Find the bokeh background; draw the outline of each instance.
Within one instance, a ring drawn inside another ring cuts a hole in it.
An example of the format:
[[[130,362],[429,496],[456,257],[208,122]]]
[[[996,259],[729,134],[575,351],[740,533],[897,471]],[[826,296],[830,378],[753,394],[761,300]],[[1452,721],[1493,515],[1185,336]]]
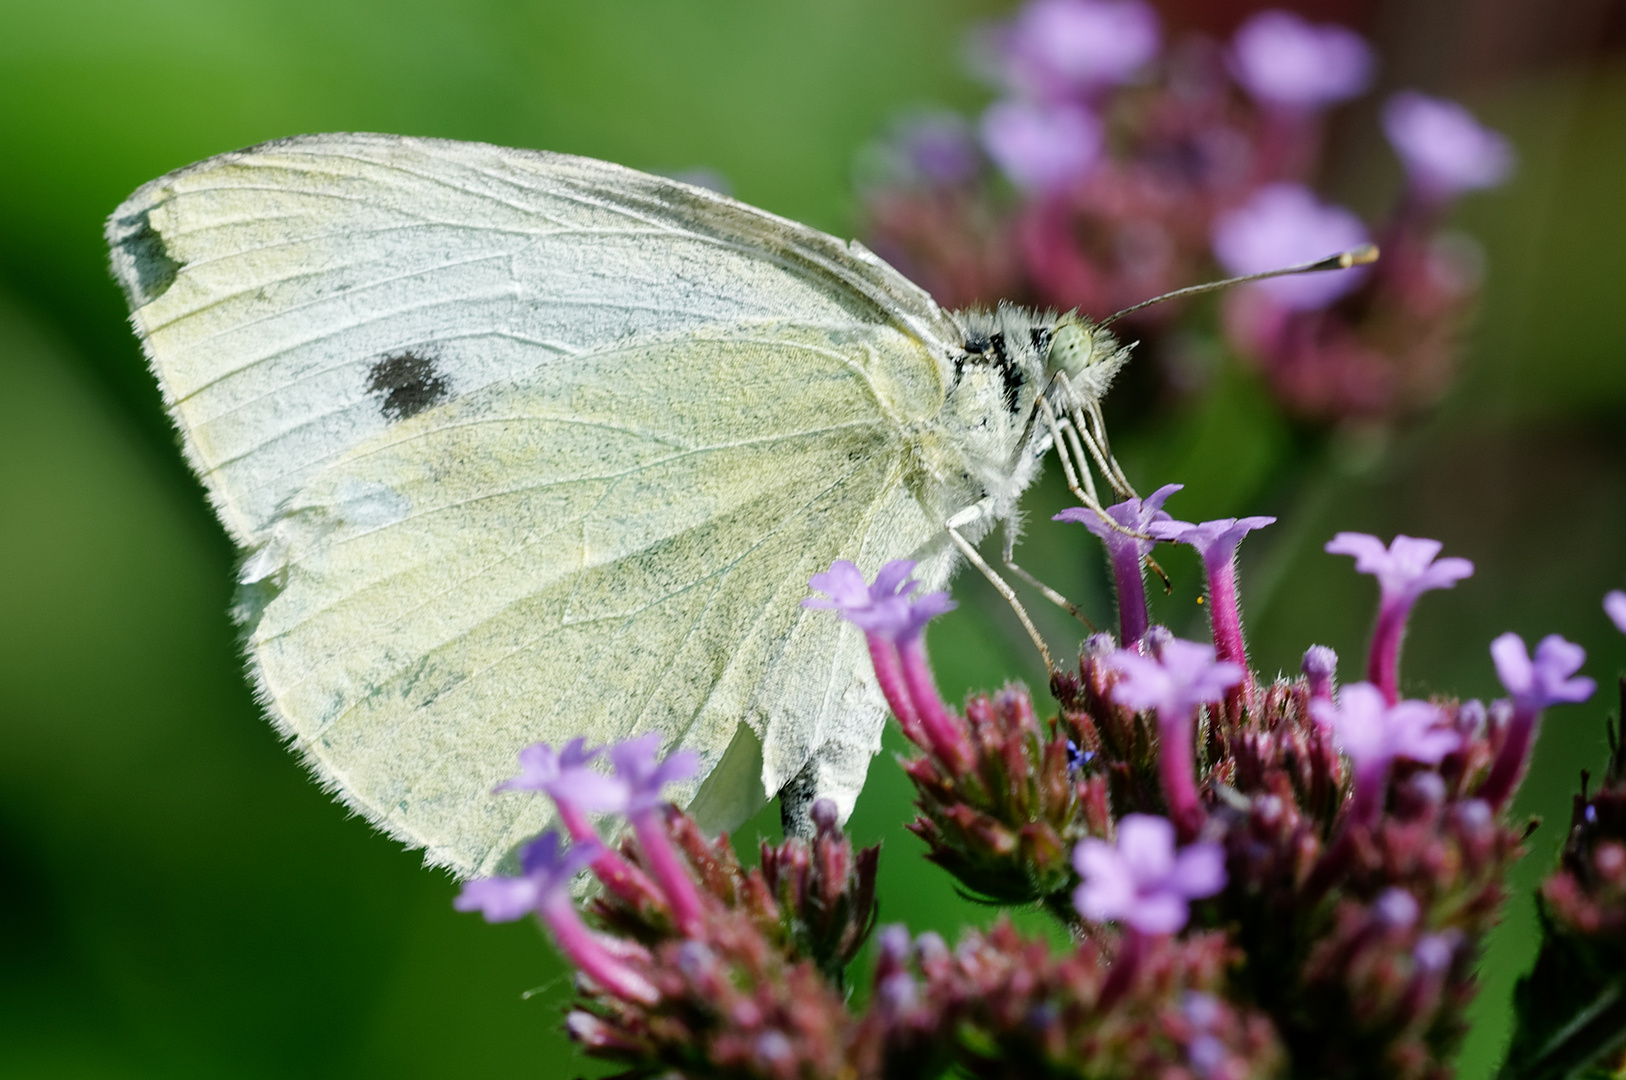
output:
[[[0,1077],[568,1076],[594,1073],[557,1033],[563,969],[537,930],[452,913],[454,885],[323,797],[257,714],[226,613],[235,556],[182,462],[105,267],[101,220],[137,184],[196,159],[275,136],[336,129],[402,132],[571,151],[656,171],[715,169],[744,200],[845,236],[860,228],[851,170],[860,148],[902,110],[936,104],[976,111],[990,93],[967,75],[961,41],[971,23],[1009,11],[984,0],[474,0],[457,4],[415,0],[65,0],[42,4],[0,4],[0,826]],[[1366,32],[1382,54],[1380,89],[1409,86],[1457,97],[1515,142],[1520,166],[1508,186],[1463,202],[1457,222],[1485,246],[1489,274],[1463,377],[1437,413],[1378,444],[1303,438],[1243,370],[1228,371],[1201,394],[1134,408],[1115,420],[1120,451],[1138,484],[1188,483],[1179,517],[1277,513],[1282,522],[1244,547],[1243,588],[1255,655],[1265,671],[1292,670],[1307,643],[1331,644],[1357,672],[1375,590],[1319,545],[1338,529],[1434,536],[1479,565],[1474,578],[1421,604],[1405,656],[1407,692],[1496,693],[1486,645],[1497,632],[1560,633],[1588,647],[1588,672],[1608,685],[1626,662],[1626,642],[1604,622],[1598,598],[1626,578],[1626,16],[1608,0],[1329,0],[1286,6]],[[1518,809],[1543,816],[1506,922],[1491,944],[1462,1074],[1478,1080],[1499,1061],[1511,985],[1534,951],[1530,889],[1550,862],[1578,768],[1602,763],[1602,704],[1553,710]],[[909,800],[895,763],[881,756],[851,826],[861,840],[883,839],[882,918],[949,932],[990,912],[962,903],[902,830]],[[1039,674],[1027,647],[978,581],[961,581],[962,609],[934,629],[931,645],[948,694]],[[1032,494],[1028,564],[1104,618],[1109,615],[1094,541],[1046,521],[1065,496],[1052,478]],[[1396,178],[1374,131],[1375,94],[1337,120],[1322,189],[1359,209]],[[1191,0],[1158,5],[1168,25],[1225,33],[1257,4]],[[1195,568],[1171,558],[1175,589],[1158,614],[1179,629],[1194,619]],[[1051,641],[1077,640],[1077,628],[1050,619]]]

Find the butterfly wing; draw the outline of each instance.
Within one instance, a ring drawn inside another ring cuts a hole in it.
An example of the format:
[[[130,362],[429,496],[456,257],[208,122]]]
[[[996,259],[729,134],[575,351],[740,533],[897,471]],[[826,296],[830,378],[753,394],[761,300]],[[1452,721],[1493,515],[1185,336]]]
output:
[[[879,739],[883,708],[868,671],[862,636],[828,613],[802,610],[808,577],[839,557],[870,565],[913,554],[939,579],[948,566],[940,521],[930,519],[911,492],[911,430],[941,406],[943,389],[934,357],[902,331],[758,323],[658,338],[541,367],[523,381],[490,385],[392,426],[329,465],[290,501],[270,532],[249,639],[266,702],[322,777],[371,820],[462,873],[490,872],[547,818],[541,799],[490,791],[515,770],[515,753],[531,741],[612,740],[653,729],[700,755],[709,784],[695,804],[713,826],[736,824],[824,746],[847,747],[861,767],[841,796],[849,805]]]
[[[190,457],[233,536],[245,547],[259,547],[280,507],[329,463],[387,427],[491,384],[521,378],[545,364],[610,348],[632,337],[756,319],[784,319],[825,327],[891,326],[927,343],[950,340],[952,327],[929,297],[867,251],[709,191],[588,159],[475,144],[379,135],[336,134],[286,139],[210,159],[145,185],[114,213],[108,225],[114,270],[130,301],[135,324]]]

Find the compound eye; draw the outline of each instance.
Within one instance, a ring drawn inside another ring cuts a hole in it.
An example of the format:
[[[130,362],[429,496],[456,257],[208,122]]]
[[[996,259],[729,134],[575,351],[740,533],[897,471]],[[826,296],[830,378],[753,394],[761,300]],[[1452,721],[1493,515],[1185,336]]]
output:
[[[1093,356],[1093,334],[1088,327],[1073,317],[1067,317],[1056,328],[1051,346],[1048,366],[1053,370],[1059,370],[1070,376],[1079,374],[1091,363]]]

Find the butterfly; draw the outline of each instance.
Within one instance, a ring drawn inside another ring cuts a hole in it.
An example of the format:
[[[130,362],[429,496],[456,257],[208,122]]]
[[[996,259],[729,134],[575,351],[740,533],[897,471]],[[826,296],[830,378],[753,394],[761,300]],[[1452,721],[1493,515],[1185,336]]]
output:
[[[326,787],[379,828],[461,875],[493,873],[548,822],[540,801],[494,792],[526,744],[585,736],[603,742],[652,731],[700,757],[701,771],[679,797],[706,828],[732,828],[780,792],[791,818],[818,796],[851,811],[886,717],[859,632],[801,604],[811,575],[844,558],[869,571],[910,558],[925,589],[939,588],[965,559],[989,571],[974,545],[996,525],[1013,523],[1019,497],[1058,438],[1110,467],[1097,404],[1128,353],[1082,319],[1014,308],[950,313],[870,251],[701,188],[582,157],[390,135],[329,134],[279,140],[206,160],[142,186],[108,220],[113,269],[188,459],[243,556],[236,607],[257,692],[269,716]]]

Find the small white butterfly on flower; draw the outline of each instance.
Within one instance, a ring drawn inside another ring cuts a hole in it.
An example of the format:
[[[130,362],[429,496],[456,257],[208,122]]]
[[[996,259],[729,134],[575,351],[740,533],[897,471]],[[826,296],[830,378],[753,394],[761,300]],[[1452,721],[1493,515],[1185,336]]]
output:
[[[868,251],[698,187],[578,157],[374,134],[285,139],[210,159],[144,185],[110,218],[112,264],[187,454],[244,557],[239,610],[256,683],[270,716],[326,785],[371,822],[461,874],[490,874],[547,823],[540,802],[493,792],[522,746],[584,735],[605,742],[651,731],[698,756],[701,769],[681,797],[704,826],[733,827],[782,790],[793,822],[819,796],[849,813],[880,740],[884,712],[858,631],[800,608],[811,574],[845,558],[870,571],[896,558],[915,559],[924,589],[938,589],[965,558],[1016,598],[973,546],[997,524],[1014,522],[1019,498],[1055,445],[1079,500],[1099,508],[1090,464],[1119,495],[1132,493],[1108,446],[1098,404],[1128,353],[1082,318],[1014,309],[950,313]]]

